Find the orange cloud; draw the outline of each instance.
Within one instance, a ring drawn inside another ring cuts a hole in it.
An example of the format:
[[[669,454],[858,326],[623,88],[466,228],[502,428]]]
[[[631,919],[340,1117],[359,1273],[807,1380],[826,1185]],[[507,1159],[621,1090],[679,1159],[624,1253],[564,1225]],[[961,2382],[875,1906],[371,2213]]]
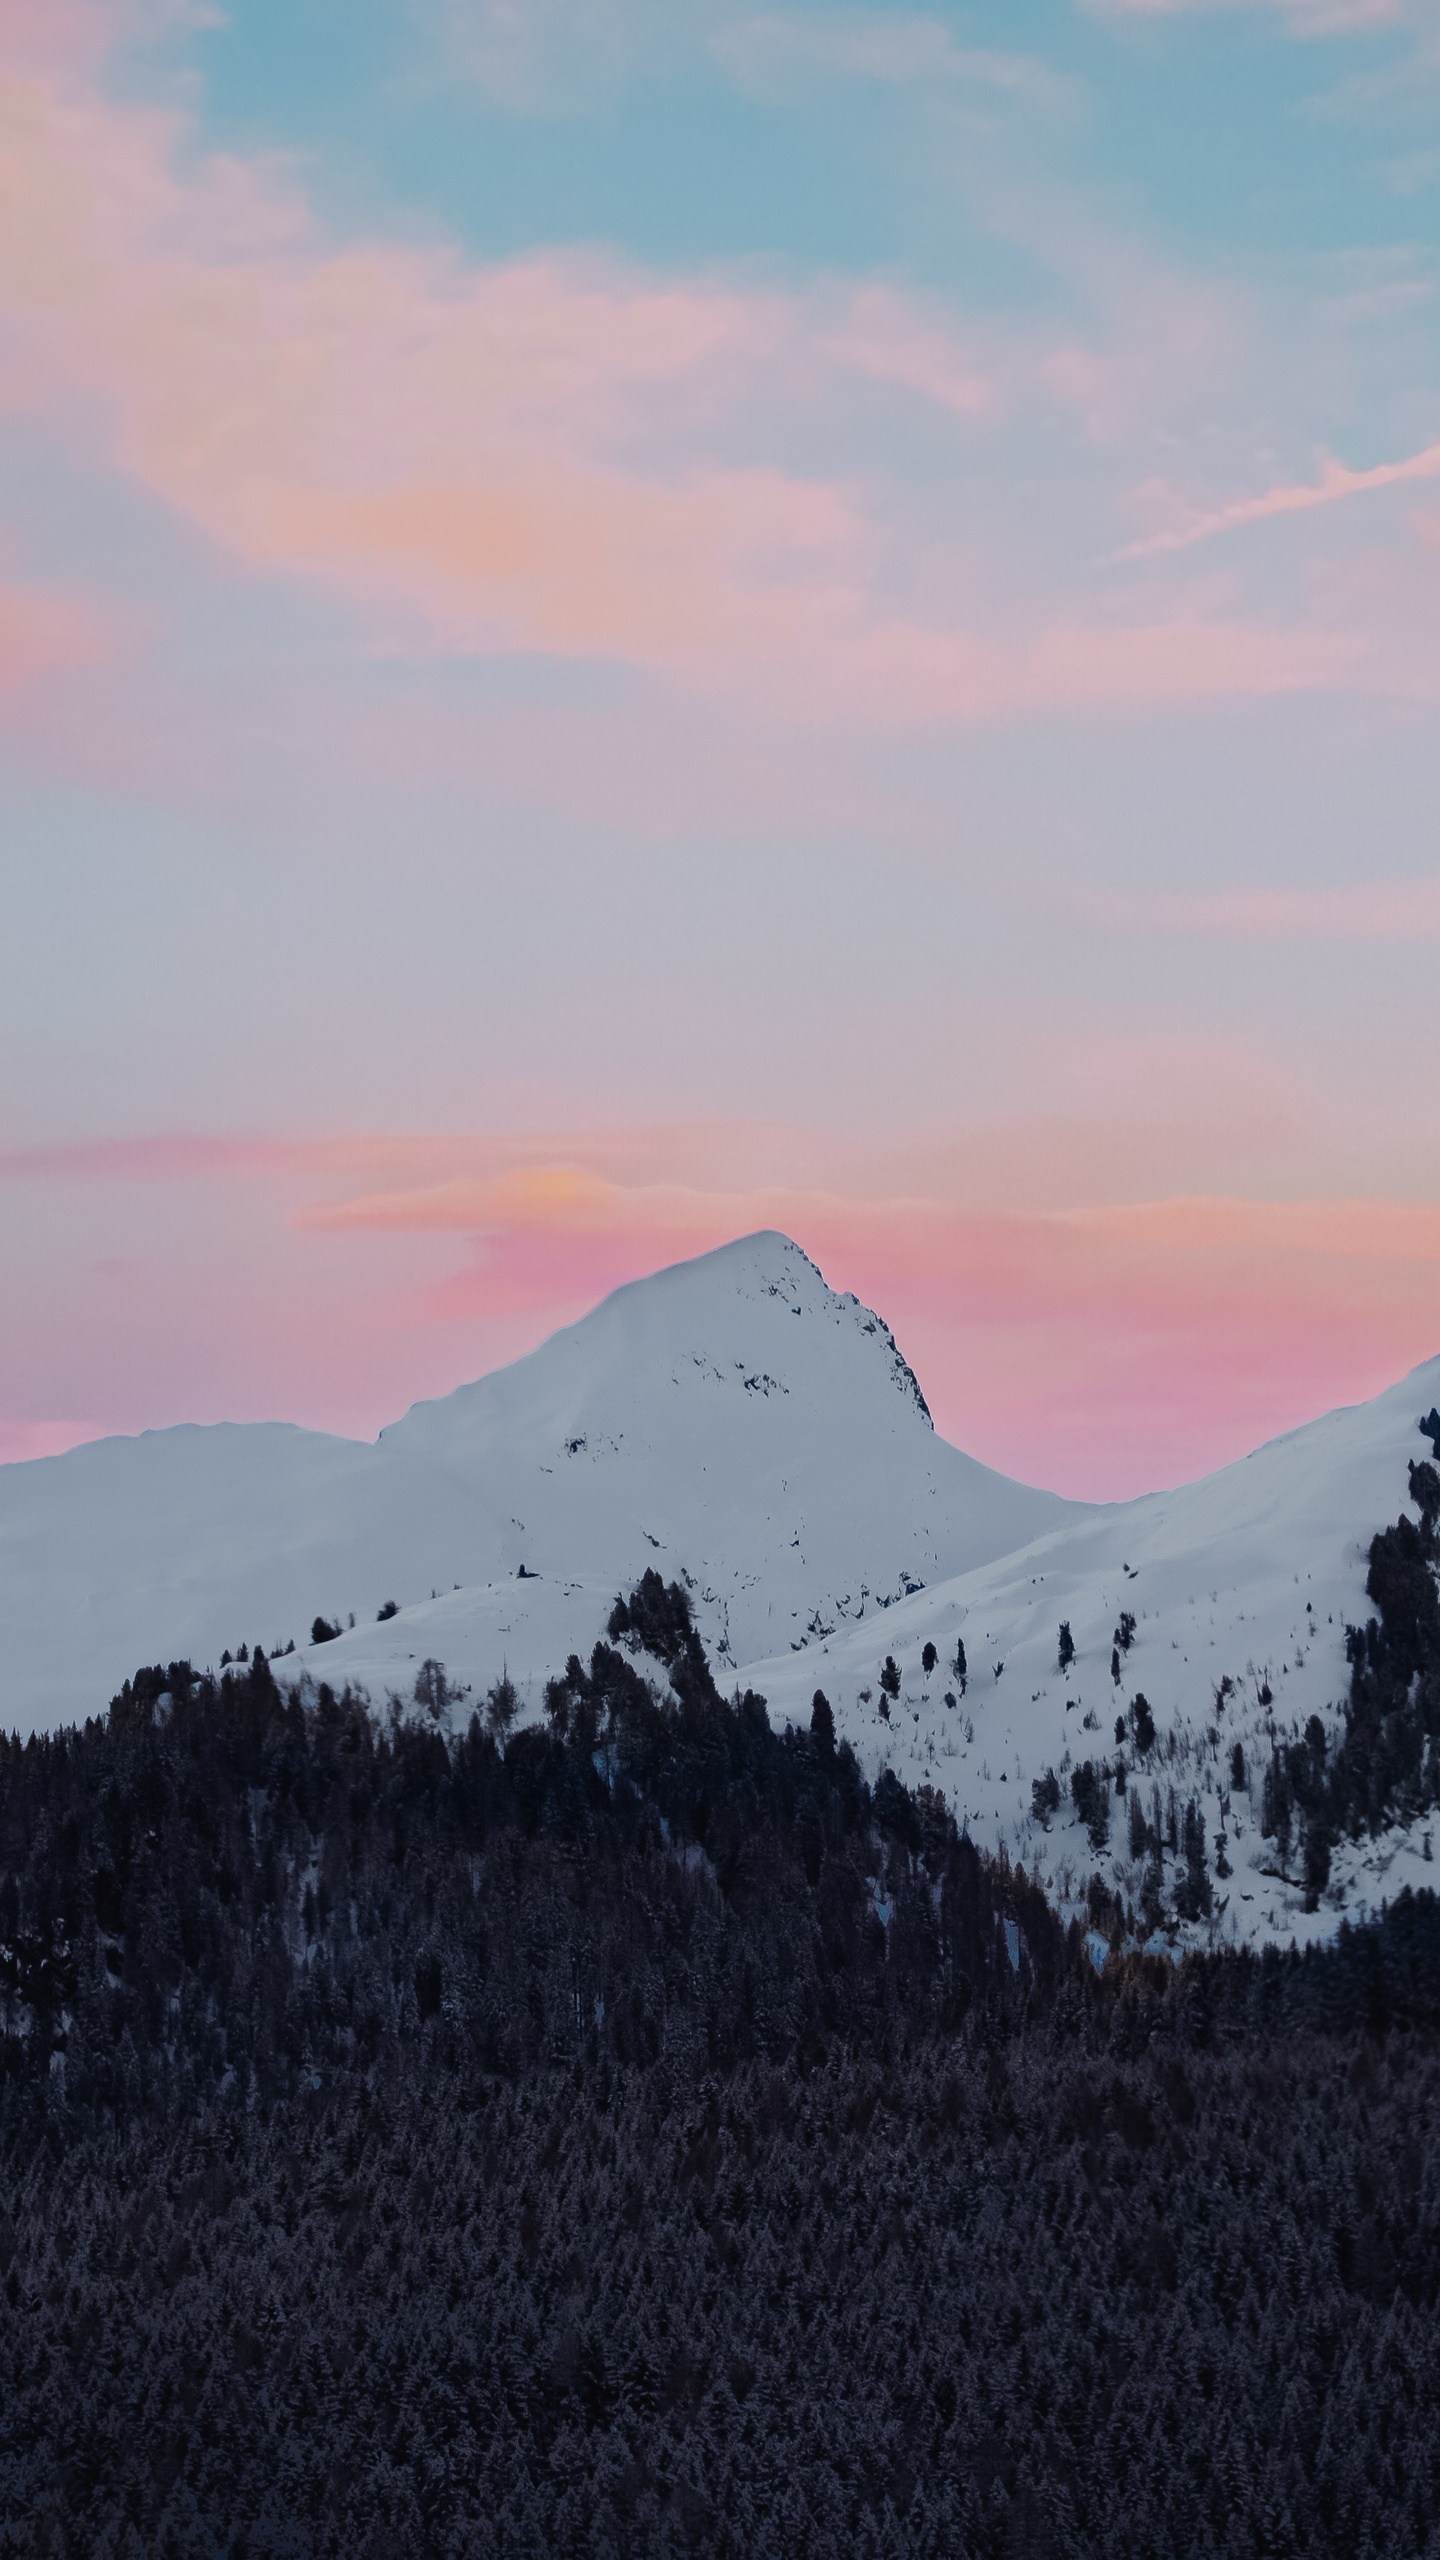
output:
[[[350,496],[315,490],[269,494],[251,519],[256,546],[276,561],[330,570],[341,582],[367,586],[386,581],[444,624],[460,644],[520,645],[568,654],[615,655],[654,665],[734,659],[803,639],[815,605],[814,591],[784,567],[840,550],[853,535],[849,510],[837,494],[766,473],[708,475],[679,488],[642,487],[615,475],[532,467],[490,487],[434,486]]]

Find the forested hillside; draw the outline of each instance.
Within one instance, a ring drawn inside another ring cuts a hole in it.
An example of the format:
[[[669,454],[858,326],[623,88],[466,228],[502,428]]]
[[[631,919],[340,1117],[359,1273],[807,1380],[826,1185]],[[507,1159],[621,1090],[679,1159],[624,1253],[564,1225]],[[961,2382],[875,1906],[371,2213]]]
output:
[[[5,2038],[0,2121],[0,2552],[7,2554],[765,2554],[1384,2554],[1440,2550],[1435,2320],[1440,2310],[1440,1908],[1420,1895],[1321,1955],[1164,1960],[1121,1952],[1125,1918],[1097,1895],[1091,1932],[1063,1928],[1025,1878],[981,1860],[935,1796],[863,1781],[819,1697],[807,1732],[773,1732],[760,1699],[717,1696],[682,1593],[652,1575],[614,1612],[610,1640],[551,1684],[546,1727],[515,1732],[504,1682],[458,1740],[423,1713],[381,1727],[353,1698],[284,1696],[259,1657],[212,1684],[176,1664],[130,1682],[102,1723],[0,1753],[0,1932]],[[1385,1655],[1385,1585],[1356,1689]]]

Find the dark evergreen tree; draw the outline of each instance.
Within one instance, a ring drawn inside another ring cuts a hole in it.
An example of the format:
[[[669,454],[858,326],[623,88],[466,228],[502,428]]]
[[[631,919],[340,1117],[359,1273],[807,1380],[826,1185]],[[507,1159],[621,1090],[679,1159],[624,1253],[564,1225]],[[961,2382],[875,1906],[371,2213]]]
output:
[[[1053,1768],[1047,1768],[1043,1775],[1033,1781],[1031,1791],[1033,1813],[1047,1831],[1050,1821],[1058,1810],[1061,1798],[1060,1785]]]
[[[502,1745],[514,1726],[519,1713],[519,1697],[506,1668],[487,1693],[485,1705],[487,1730]]]
[[[1110,1773],[1103,1763],[1098,1764],[1087,1760],[1074,1770],[1071,1777],[1071,1792],[1077,1813],[1086,1826],[1092,1848],[1098,1855],[1108,1843],[1111,1815],[1111,1792]]]
[[[450,1688],[444,1665],[434,1657],[425,1657],[417,1674],[413,1689],[413,1702],[437,1720],[443,1715],[450,1699]]]
[[[1192,1797],[1185,1806],[1180,1846],[1185,1871],[1175,1888],[1175,1908],[1181,1918],[1193,1922],[1209,1916],[1213,1906],[1213,1893],[1206,1862],[1205,1833],[1198,1802]]]

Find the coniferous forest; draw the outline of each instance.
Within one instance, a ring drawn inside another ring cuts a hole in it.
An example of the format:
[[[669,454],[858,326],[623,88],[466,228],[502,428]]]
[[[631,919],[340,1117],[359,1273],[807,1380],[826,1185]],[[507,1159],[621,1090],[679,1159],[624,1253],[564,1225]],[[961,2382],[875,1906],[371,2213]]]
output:
[[[681,1592],[652,1574],[613,1613],[609,1639],[551,1683],[544,1725],[514,1732],[504,1691],[455,1738],[432,1712],[379,1720],[348,1695],[297,1703],[259,1655],[212,1681],[177,1663],[143,1672],[84,1730],[0,1746],[0,2554],[49,2555],[684,2555],[1298,2555],[1368,2560],[1440,2551],[1440,1906],[1420,1895],[1322,1952],[1166,1960],[1114,1947],[1104,1968],[1021,1874],[982,1859],[934,1795],[863,1777],[818,1694],[809,1731],[773,1732],[760,1698],[718,1696]],[[1429,1783],[1439,1713],[1433,1505],[1417,1533],[1377,1538],[1345,1738],[1328,1772],[1275,1761],[1307,1842]],[[665,1702],[637,1671],[630,1643],[669,1667]]]

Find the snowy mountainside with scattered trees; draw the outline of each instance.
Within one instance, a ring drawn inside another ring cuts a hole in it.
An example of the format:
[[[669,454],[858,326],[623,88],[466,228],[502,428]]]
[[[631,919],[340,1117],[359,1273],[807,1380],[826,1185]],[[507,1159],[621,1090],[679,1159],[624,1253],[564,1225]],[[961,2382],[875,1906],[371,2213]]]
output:
[[[1002,1559],[903,1601],[875,1628],[846,1629],[812,1649],[743,1666],[780,1721],[807,1719],[818,1686],[864,1765],[939,1784],[976,1840],[1022,1864],[1067,1908],[1079,1908],[1096,1876],[1141,1933],[1177,1942],[1308,1942],[1413,1885],[1434,1884],[1440,1772],[1421,1726],[1385,1744],[1395,1770],[1375,1797],[1375,1780],[1338,1776],[1336,1755],[1358,1706],[1374,1722],[1363,1686],[1397,1661],[1385,1632],[1398,1606],[1408,1685],[1395,1707],[1413,1720],[1440,1667],[1421,1619],[1434,1610],[1435,1550],[1423,1509],[1433,1476],[1440,1360],[1433,1360],[1369,1403],[1334,1412],[1190,1486],[1097,1511]]]

